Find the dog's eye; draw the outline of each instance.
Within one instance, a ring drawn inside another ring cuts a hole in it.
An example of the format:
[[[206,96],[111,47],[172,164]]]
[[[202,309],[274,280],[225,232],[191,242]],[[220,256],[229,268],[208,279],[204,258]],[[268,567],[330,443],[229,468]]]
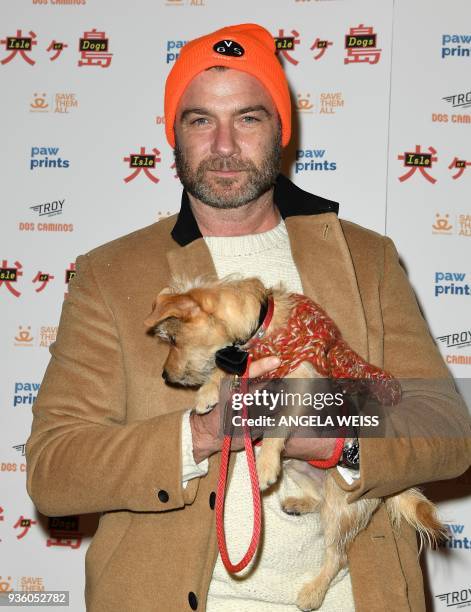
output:
[[[166,342],[168,342],[173,345],[175,345],[175,337],[168,334],[168,332],[164,329],[159,326],[156,326],[153,330],[154,335]]]
[[[176,319],[172,317],[169,317],[155,326],[153,329],[154,335],[157,336],[164,341],[174,346],[176,345],[176,334],[177,332],[176,327],[178,323]]]

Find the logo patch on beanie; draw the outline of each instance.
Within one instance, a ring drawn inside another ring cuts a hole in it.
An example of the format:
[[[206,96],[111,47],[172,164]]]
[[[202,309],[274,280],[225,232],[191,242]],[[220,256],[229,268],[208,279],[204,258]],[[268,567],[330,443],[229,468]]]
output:
[[[222,40],[214,44],[213,49],[216,53],[223,55],[235,57],[240,57],[244,55],[245,51],[241,45],[235,41],[231,40]]]

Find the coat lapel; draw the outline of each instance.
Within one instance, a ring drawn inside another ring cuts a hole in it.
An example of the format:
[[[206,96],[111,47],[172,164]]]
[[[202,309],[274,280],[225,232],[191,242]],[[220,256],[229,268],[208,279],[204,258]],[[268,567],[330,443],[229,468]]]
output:
[[[190,279],[205,275],[216,275],[214,264],[210,253],[203,238],[199,238],[184,246],[179,246],[167,252],[167,258],[171,274],[173,276]]]
[[[367,326],[351,255],[338,218],[333,212],[315,215],[292,216],[285,219],[290,241],[293,258],[301,278],[304,293],[320,305],[333,320],[339,328],[345,341],[364,358],[368,360]]]

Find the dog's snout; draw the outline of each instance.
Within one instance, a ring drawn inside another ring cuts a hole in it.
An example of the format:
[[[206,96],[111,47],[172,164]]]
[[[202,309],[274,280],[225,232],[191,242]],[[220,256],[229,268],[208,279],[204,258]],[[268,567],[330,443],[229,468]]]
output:
[[[167,382],[169,381],[169,376],[168,372],[164,369],[162,373],[162,377],[166,383]]]

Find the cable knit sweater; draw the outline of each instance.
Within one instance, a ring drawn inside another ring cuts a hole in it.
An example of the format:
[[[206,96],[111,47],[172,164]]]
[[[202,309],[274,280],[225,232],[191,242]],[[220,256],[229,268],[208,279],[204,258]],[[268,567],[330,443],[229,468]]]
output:
[[[295,603],[297,593],[302,585],[319,572],[323,556],[323,539],[318,515],[314,513],[301,516],[289,516],[281,510],[281,501],[285,496],[299,494],[298,486],[286,476],[262,495],[263,511],[263,532],[258,553],[248,566],[235,577],[227,572],[218,556],[208,593],[207,612],[294,612],[298,610]],[[303,293],[301,281],[292,257],[288,234],[282,220],[274,229],[263,233],[234,237],[204,237],[210,251],[219,277],[236,272],[245,276],[258,276],[267,287],[282,281],[289,291]],[[238,452],[233,473],[226,495],[225,512],[225,527],[229,555],[234,562],[239,561],[245,552],[251,537],[253,513],[249,477],[244,452]],[[320,609],[323,612],[353,612],[354,606],[349,571],[343,569],[333,582]],[[189,410],[183,416],[182,462],[184,486],[189,479],[207,474],[208,460],[196,464],[193,460]],[[256,446],[256,454],[261,450]]]

